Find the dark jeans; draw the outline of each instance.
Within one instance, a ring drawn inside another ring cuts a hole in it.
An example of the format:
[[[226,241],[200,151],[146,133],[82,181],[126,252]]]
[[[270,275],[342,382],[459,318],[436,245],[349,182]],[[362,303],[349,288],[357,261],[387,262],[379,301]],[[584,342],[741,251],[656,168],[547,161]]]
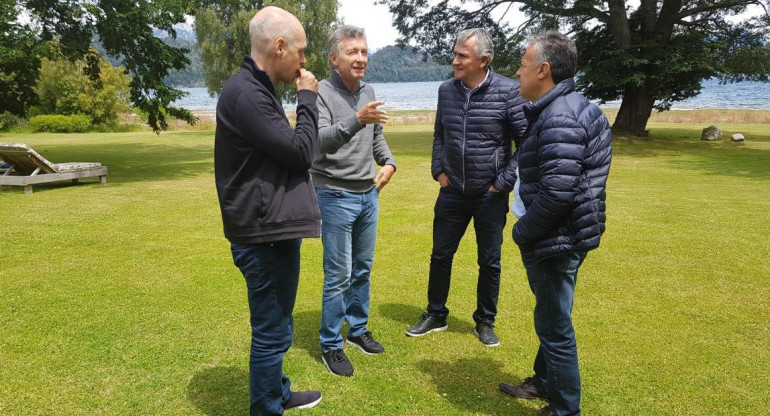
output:
[[[272,243],[256,245],[244,245],[232,243],[231,248],[235,264],[244,275],[247,287],[252,331],[252,340],[250,358],[250,391],[251,401],[250,412],[251,416],[279,415],[283,414],[283,405],[291,399],[290,380],[282,371],[282,360],[293,341],[293,321],[292,314],[296,298],[299,276],[301,239],[296,239]]]
[[[577,347],[571,314],[578,271],[586,256],[586,252],[571,252],[547,258],[538,262],[530,253],[521,252],[522,260],[527,272],[530,287],[536,299],[536,305],[534,311],[534,321],[536,333],[541,343],[534,362],[535,381],[547,392],[551,406],[559,416],[574,416],[580,414],[580,398],[581,394],[580,375],[578,364]]]
[[[441,188],[434,210],[433,241],[428,288],[428,314],[445,320],[450,310],[446,307],[450,287],[452,263],[454,255],[471,219],[473,219],[477,244],[479,272],[477,286],[477,308],[473,315],[474,322],[494,322],[497,311],[500,277],[500,266],[501,248],[508,209],[508,193],[489,192],[476,196],[466,196],[448,188]]]

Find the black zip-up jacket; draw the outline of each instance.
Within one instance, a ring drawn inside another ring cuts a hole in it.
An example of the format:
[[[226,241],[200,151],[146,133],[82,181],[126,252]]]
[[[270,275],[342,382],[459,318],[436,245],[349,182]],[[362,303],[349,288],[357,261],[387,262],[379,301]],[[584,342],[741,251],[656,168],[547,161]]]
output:
[[[320,236],[320,213],[308,170],[311,164],[318,130],[318,111],[316,105],[317,93],[301,89],[297,94],[297,128],[292,129],[279,101],[274,87],[267,74],[259,69],[253,59],[245,56],[240,71],[226,82],[219,97],[216,113],[215,158],[215,176],[225,235],[232,242],[242,244],[259,244],[291,239]]]
[[[525,134],[527,122],[522,109],[528,101],[519,95],[519,82],[493,72],[490,67],[486,80],[470,92],[465,91],[459,80],[454,78],[446,81],[439,87],[432,156],[431,172],[435,180],[441,172],[447,174],[450,182],[449,187],[465,195],[481,195],[487,192],[492,184],[499,192],[511,192],[515,182],[516,159],[512,157],[512,147],[517,147]]]

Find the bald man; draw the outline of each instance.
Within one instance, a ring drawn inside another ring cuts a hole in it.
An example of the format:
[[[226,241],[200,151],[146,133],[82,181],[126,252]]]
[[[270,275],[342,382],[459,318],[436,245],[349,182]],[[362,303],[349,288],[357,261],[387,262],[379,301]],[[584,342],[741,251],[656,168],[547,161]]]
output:
[[[317,391],[291,392],[289,379],[282,371],[282,360],[293,341],[293,313],[299,279],[301,238],[320,236],[320,214],[308,171],[311,165],[318,129],[318,111],[316,105],[318,84],[314,75],[304,69],[306,41],[304,29],[296,17],[280,8],[266,7],[255,15],[249,25],[251,55],[244,57],[241,70],[227,81],[223,88],[217,105],[215,147],[215,176],[225,235],[230,242],[233,259],[246,280],[252,331],[250,374],[251,415],[280,415],[288,408],[311,408],[321,401],[321,393]],[[296,128],[292,129],[276,95],[275,84],[296,82],[297,90]]]

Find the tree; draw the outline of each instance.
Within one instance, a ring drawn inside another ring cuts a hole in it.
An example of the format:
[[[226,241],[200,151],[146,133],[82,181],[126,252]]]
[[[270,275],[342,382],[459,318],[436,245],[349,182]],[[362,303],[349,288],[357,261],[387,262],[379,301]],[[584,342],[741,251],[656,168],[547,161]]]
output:
[[[85,54],[94,35],[98,35],[107,53],[122,59],[127,71],[132,78],[130,87],[132,103],[148,115],[148,123],[156,132],[167,128],[166,116],[172,116],[193,123],[195,119],[189,111],[169,105],[184,92],[169,87],[163,82],[170,69],[183,69],[189,62],[185,56],[186,49],[171,47],[153,35],[153,28],[167,33],[172,37],[177,36],[173,24],[185,22],[185,14],[192,14],[193,0],[167,0],[162,2],[151,0],[4,0],[0,9],[4,16],[3,30],[0,30],[0,51],[9,50],[13,53],[26,56],[28,68],[33,68],[32,73],[36,74],[42,57],[35,49],[55,40],[60,44],[62,53],[69,59],[77,59]],[[19,76],[21,72],[3,59],[0,65],[0,78],[14,90],[24,92],[14,103],[0,102],[0,113],[7,109],[21,115],[35,100],[28,93],[35,83],[35,78]],[[97,73],[93,62],[89,65],[91,73]],[[14,43],[17,38],[23,39],[27,43]]]
[[[38,74],[40,61],[38,57],[40,50],[34,31],[29,28],[16,23],[16,18],[20,13],[20,9],[17,4],[9,2],[0,2],[0,114],[7,112],[20,116],[24,116],[29,105],[35,102],[36,98],[34,87]]]
[[[65,115],[84,114],[89,116],[94,124],[106,123],[116,120],[119,114],[128,110],[130,91],[130,77],[125,73],[123,68],[115,68],[108,62],[93,51],[81,60],[71,61],[62,59],[58,60],[43,59],[41,63],[40,76],[36,89],[39,100],[39,104],[36,108],[39,112],[47,114],[60,114]],[[98,74],[89,74],[89,60],[97,60],[95,66],[98,70]]]
[[[196,14],[197,45],[201,52],[201,58],[205,73],[206,85],[211,96],[216,96],[227,79],[240,69],[243,56],[250,54],[250,44],[248,30],[249,21],[258,10],[266,6],[275,6],[280,7],[294,14],[302,23],[306,33],[307,41],[306,57],[307,61],[306,68],[315,74],[319,80],[329,75],[328,54],[326,44],[331,30],[336,20],[337,4],[336,0],[279,0],[271,1],[249,0],[222,0],[210,1],[205,0]],[[293,99],[293,86],[279,88],[279,93],[285,99]]]
[[[661,111],[670,109],[672,103],[697,95],[705,78],[718,77],[725,82],[752,80],[767,82],[770,78],[770,50],[767,45],[770,28],[770,0],[642,0],[637,3],[620,0],[520,0],[508,1],[484,0],[469,2],[443,0],[432,6],[425,0],[378,0],[378,4],[386,4],[395,17],[395,24],[401,35],[399,43],[403,45],[414,39],[419,48],[446,62],[450,60],[455,35],[459,30],[470,27],[484,27],[491,31],[496,44],[494,65],[504,73],[513,74],[517,68],[526,36],[543,29],[566,29],[573,35],[579,50],[578,73],[578,88],[590,98],[605,101],[623,99],[613,129],[637,135],[645,135],[646,124],[653,108]],[[513,5],[520,5],[528,20],[514,28],[490,16],[495,8],[507,12]],[[751,5],[763,11],[759,17],[740,19],[734,17],[745,12]]]

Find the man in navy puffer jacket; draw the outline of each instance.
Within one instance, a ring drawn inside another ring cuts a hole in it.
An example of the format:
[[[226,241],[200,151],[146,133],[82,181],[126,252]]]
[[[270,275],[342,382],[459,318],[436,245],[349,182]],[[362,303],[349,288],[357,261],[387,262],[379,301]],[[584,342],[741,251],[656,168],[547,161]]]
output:
[[[512,147],[520,142],[526,129],[526,121],[521,108],[527,101],[519,95],[518,82],[494,73],[489,66],[493,57],[491,36],[484,29],[469,29],[458,33],[453,62],[455,78],[445,82],[440,86],[434,133],[431,173],[441,187],[434,211],[433,241],[428,288],[428,308],[418,322],[407,330],[408,336],[420,336],[447,328],[446,321],[449,311],[446,306],[449,290],[453,257],[469,223],[473,219],[478,249],[477,307],[472,317],[476,324],[475,333],[485,346],[499,346],[499,340],[493,330],[496,315],[500,280],[500,261],[503,230],[508,210],[508,197],[515,181],[515,160],[512,156]]]
[[[557,32],[548,32],[534,38],[527,49],[518,72],[522,95],[533,102],[524,108],[531,126],[518,152],[518,179],[515,190],[514,213],[519,219],[514,227],[513,238],[519,247],[530,285],[536,299],[534,315],[535,329],[541,343],[534,364],[534,376],[526,379],[519,385],[500,384],[500,388],[507,393],[520,398],[542,398],[550,402],[538,415],[579,415],[581,389],[575,336],[571,315],[578,269],[584,260],[588,251],[597,247],[605,227],[605,191],[611,157],[611,132],[606,118],[600,109],[575,91],[574,79],[577,57],[576,47],[570,39]]]

